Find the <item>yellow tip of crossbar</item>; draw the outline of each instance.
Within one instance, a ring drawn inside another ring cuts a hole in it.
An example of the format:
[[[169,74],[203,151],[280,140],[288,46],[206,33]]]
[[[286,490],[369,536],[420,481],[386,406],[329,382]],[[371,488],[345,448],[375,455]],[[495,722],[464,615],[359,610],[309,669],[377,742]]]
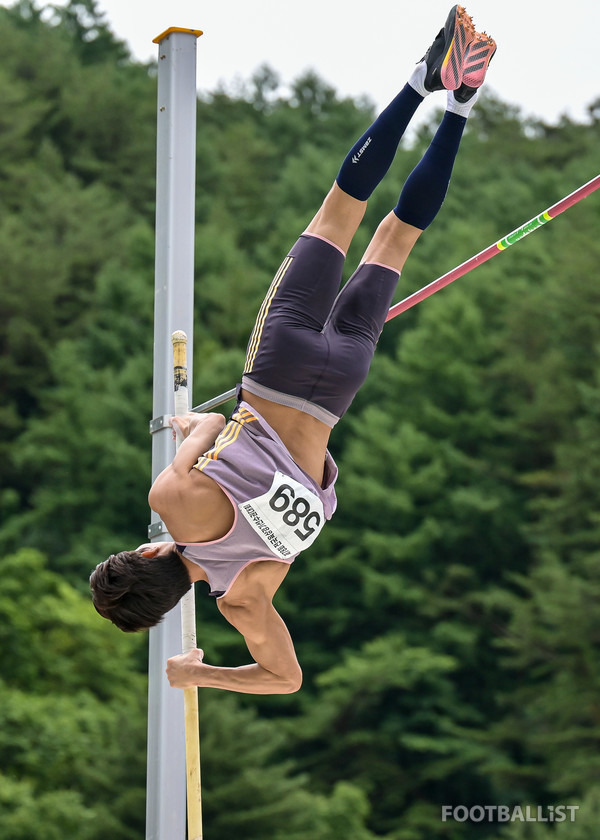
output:
[[[202,30],[191,29],[178,27],[170,27],[159,35],[154,38],[152,42],[158,44],[160,43],[171,34],[176,32],[190,34],[199,37],[203,34]]]

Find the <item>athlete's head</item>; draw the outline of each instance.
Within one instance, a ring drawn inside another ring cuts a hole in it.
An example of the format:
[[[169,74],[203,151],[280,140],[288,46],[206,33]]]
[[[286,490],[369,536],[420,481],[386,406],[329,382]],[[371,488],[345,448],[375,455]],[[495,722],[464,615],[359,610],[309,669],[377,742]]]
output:
[[[167,612],[174,607],[190,587],[190,578],[186,567],[179,554],[170,543],[159,546],[146,546],[134,551],[124,551],[110,557],[99,564],[89,577],[94,605],[99,614],[113,622],[117,627],[125,632],[134,632],[147,629],[159,623]]]

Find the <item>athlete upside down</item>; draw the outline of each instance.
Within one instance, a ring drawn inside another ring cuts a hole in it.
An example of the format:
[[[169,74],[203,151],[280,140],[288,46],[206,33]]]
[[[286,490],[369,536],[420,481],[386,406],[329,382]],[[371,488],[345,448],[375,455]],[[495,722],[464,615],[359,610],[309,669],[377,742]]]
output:
[[[460,6],[454,6],[444,26],[402,90],[349,152],[325,201],[278,270],[260,310],[250,340],[236,408],[229,423],[218,413],[172,418],[184,437],[172,463],[157,477],[149,493],[149,504],[161,517],[176,543],[147,544],[112,556],[98,565],[89,579],[97,611],[128,633],[156,625],[197,580],[206,581],[221,613],[243,635],[253,662],[233,669],[205,664],[201,649],[171,658],[166,672],[173,687],[203,686],[256,694],[287,693],[298,690],[303,677],[290,634],[273,605],[274,596],[298,554],[312,544],[335,509],[337,468],[327,448],[332,428],[345,413],[365,379],[404,263],[423,230],[432,222],[444,199],[463,131],[496,46],[490,37],[476,32],[470,18]],[[356,272],[339,292],[345,255],[364,214],[369,196],[389,169],[403,133],[424,97],[436,90],[447,90],[447,108],[429,148],[406,182],[395,208],[381,222]]]

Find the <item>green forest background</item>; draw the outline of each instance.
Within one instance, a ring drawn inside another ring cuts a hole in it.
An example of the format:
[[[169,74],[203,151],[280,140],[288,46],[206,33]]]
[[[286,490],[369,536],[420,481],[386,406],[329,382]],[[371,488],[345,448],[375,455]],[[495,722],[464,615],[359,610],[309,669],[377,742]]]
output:
[[[200,692],[206,840],[432,840],[579,840],[597,837],[600,823],[600,283],[600,196],[595,194],[540,231],[385,327],[369,381],[331,441],[340,469],[338,514],[315,546],[297,561],[276,602],[291,630],[306,677],[301,693],[271,698]],[[3,49],[0,65],[0,471],[0,840],[70,840],[126,840],[144,837],[147,636],[125,636],[95,614],[86,588],[89,571],[108,553],[144,542],[148,520],[153,316],[156,67],[135,62],[103,22],[91,0],[43,12],[25,0],[0,12]],[[198,102],[194,404],[236,384],[257,305],[281,259],[318,206],[345,152],[375,115],[370,102],[344,99],[310,72],[285,89],[266,65],[237,90],[218,90]],[[404,268],[399,298],[419,288],[515,228],[599,173],[600,99],[590,105],[588,122],[550,125],[524,118],[514,106],[487,95],[472,114],[445,207]],[[575,824],[441,822],[441,805],[529,805],[579,804]],[[400,149],[393,168],[373,198],[347,262],[354,265],[379,220],[394,206],[403,181],[427,146],[434,121]],[[210,663],[235,665],[247,661],[246,648],[199,591],[200,642]]]

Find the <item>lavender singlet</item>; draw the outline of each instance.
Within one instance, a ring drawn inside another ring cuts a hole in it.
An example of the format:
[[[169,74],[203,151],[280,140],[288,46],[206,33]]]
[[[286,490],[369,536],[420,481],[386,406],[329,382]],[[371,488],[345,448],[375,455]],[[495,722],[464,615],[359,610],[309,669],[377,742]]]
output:
[[[234,524],[224,537],[210,542],[177,544],[178,551],[206,571],[211,595],[219,597],[225,594],[242,570],[250,563],[263,560],[275,560],[290,564],[299,553],[313,543],[327,520],[331,519],[336,507],[334,484],[337,477],[337,468],[330,454],[326,454],[324,480],[322,488],[295,463],[278,435],[254,408],[242,401],[210,450],[202,456],[194,467],[214,480],[228,496],[234,508]]]

